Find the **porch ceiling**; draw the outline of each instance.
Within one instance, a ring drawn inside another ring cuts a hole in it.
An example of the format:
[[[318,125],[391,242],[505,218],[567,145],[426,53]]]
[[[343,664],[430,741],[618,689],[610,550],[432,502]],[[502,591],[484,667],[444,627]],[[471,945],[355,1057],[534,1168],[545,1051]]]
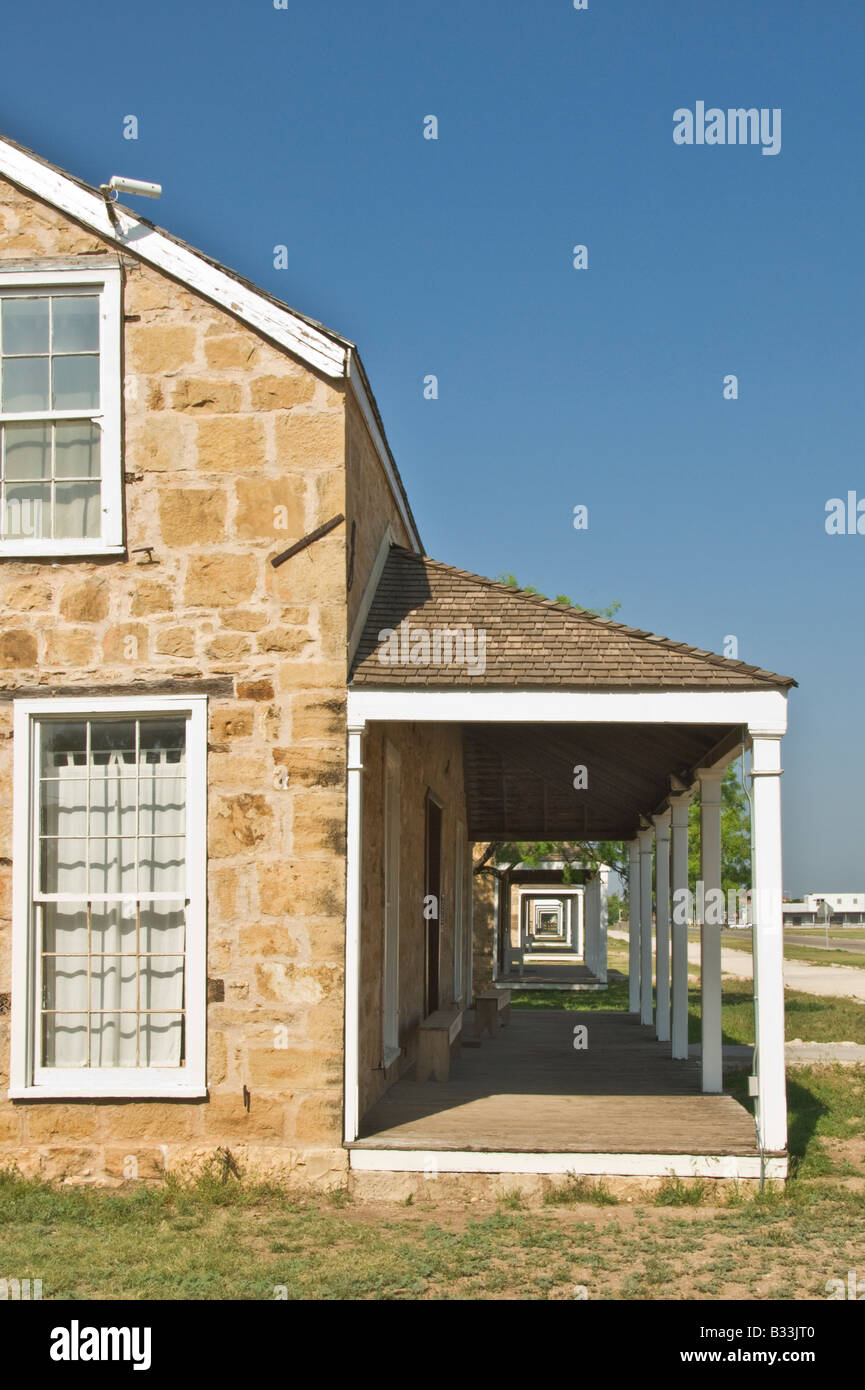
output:
[[[463,726],[464,769],[469,839],[478,840],[590,839],[632,839],[642,817],[658,808],[670,791],[670,776],[690,784],[697,766],[712,763],[739,744],[742,729],[716,725],[588,724],[520,724],[467,724]],[[574,769],[578,764],[586,767],[586,788],[574,789]]]

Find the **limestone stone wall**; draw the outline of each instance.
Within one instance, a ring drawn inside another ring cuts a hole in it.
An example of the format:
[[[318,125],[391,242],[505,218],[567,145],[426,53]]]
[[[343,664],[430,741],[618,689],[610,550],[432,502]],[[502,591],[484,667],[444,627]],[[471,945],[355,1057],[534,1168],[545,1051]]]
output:
[[[465,825],[461,733],[456,726],[416,724],[370,724],[364,743],[364,847],[361,938],[360,1114],[415,1063],[417,1030],[424,1009],[425,927],[423,912],[425,861],[425,799],[428,788],[442,804],[442,851],[440,993],[442,1004],[452,1001],[454,974],[454,877],[457,827]],[[399,1041],[404,1053],[386,1072],[382,1071],[382,994],[384,923],[384,854],[383,815],[385,740],[392,742],[400,757],[400,858]]]
[[[133,1155],[143,1176],[198,1159],[221,1146],[260,1169],[328,1180],[346,1166],[341,1144],[344,919],[346,552],[343,526],[275,570],[269,558],[346,507],[344,391],[160,273],[123,256],[126,556],[90,561],[0,561],[0,680],[8,696],[50,687],[72,694],[121,686],[151,694],[166,688],[221,690],[209,702],[208,803],[208,1100],[204,1102],[12,1103],[7,1098],[9,1058],[11,912],[10,902],[12,737],[10,703],[0,708],[0,1161],[72,1180],[118,1178]],[[0,182],[0,258],[104,255],[110,247],[49,208]]]
[[[372,570],[380,544],[390,523],[398,545],[410,547],[411,540],[401,517],[362,413],[351,395],[347,399],[347,425],[346,522],[348,542],[353,548],[352,582],[348,594],[348,629],[350,633],[361,603],[365,586]]]
[[[480,872],[472,875],[473,919],[473,984],[475,994],[481,993],[491,985],[494,977],[494,967],[496,934],[495,883],[492,873]],[[473,862],[477,862],[486,848],[486,842],[473,845]]]

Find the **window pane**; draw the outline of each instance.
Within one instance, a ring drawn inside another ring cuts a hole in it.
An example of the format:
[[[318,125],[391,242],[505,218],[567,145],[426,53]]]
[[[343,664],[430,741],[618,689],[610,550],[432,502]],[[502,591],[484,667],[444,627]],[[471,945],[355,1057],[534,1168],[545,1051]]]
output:
[[[85,421],[60,422],[56,425],[55,442],[55,476],[59,478],[96,478],[100,476],[100,430],[95,424]]]
[[[51,478],[51,454],[50,425],[41,423],[21,423],[5,425],[3,430],[4,448],[4,460],[3,475],[6,480],[19,480]]]
[[[110,1013],[94,1014],[90,1015],[90,1050],[89,1059],[91,1067],[135,1067],[138,1063],[137,1014]]]
[[[181,1011],[184,1003],[184,960],[182,956],[161,957],[141,957],[140,1002],[141,1010]]]
[[[4,358],[2,364],[2,411],[9,412],[45,411],[49,409],[49,358],[21,357],[17,358]]]
[[[38,298],[8,297],[2,301],[2,350],[4,354],[30,354],[47,353],[49,349],[49,301],[47,297]]]
[[[3,534],[8,537],[35,538],[50,536],[51,494],[50,484],[30,483],[26,484],[8,484],[5,489],[3,517]]]
[[[99,358],[95,356],[71,356],[52,358],[53,408],[58,410],[95,409],[99,404]]]
[[[185,778],[152,777],[142,781],[140,788],[140,805],[139,834],[144,835],[183,835],[185,830]]]
[[[154,892],[179,894],[185,892],[185,843],[183,837],[163,837],[159,838],[140,838],[139,843],[139,890],[143,892]]]
[[[91,839],[89,843],[90,872],[89,877],[89,891],[96,893],[132,893],[135,889],[135,840],[121,840],[115,837]]]
[[[52,351],[56,353],[98,351],[99,339],[98,296],[54,296],[52,300],[53,324]]]
[[[88,941],[87,922],[87,911],[81,904],[45,903],[41,909],[43,916],[43,948],[45,952],[65,954],[86,953]]]
[[[87,833],[87,784],[86,780],[63,778],[42,782],[40,829],[43,835],[57,835],[69,837],[84,837]]]
[[[140,949],[147,953],[159,953],[182,952],[185,948],[185,909],[183,901],[142,902],[140,910]]]
[[[43,957],[43,1005],[44,1009],[70,1012],[87,1006],[87,977],[88,961],[86,956],[48,956]]]
[[[86,539],[100,537],[100,483],[80,483],[58,482],[55,486],[55,536],[59,538],[71,538]]]
[[[140,767],[142,775],[157,775],[161,771],[181,772],[184,765],[186,722],[183,718],[141,720],[140,734]]]
[[[94,954],[105,953],[127,954],[135,952],[137,943],[136,926],[136,911],[134,903],[94,903],[91,909],[91,949]]]
[[[58,776],[62,768],[69,766],[86,767],[86,747],[87,729],[86,720],[65,722],[43,722],[41,726],[41,776]]]
[[[42,865],[41,884],[43,892],[83,895],[86,891],[86,841],[82,839],[47,839],[42,841]]]
[[[84,1067],[87,1063],[87,1014],[64,1015],[46,1014],[43,1018],[43,1066],[48,1067]]]
[[[108,776],[93,779],[91,783],[90,812],[90,834],[95,836],[136,835],[136,812],[137,808],[136,785],[134,779]]]
[[[138,975],[137,956],[112,956],[91,957],[90,1010],[114,1010],[133,1011],[137,1009],[138,989]]]
[[[135,777],[136,720],[94,720],[91,725],[91,761],[92,775],[96,777],[117,775]]]
[[[151,1014],[141,1018],[140,1058],[139,1064],[143,1066],[180,1066],[183,1062],[183,1017],[179,1014]]]

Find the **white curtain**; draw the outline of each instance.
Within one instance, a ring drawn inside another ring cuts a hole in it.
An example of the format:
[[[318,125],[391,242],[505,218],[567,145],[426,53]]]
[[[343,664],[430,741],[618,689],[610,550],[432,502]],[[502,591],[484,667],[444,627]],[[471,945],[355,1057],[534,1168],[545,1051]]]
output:
[[[61,1067],[173,1067],[183,1063],[185,912],[185,760],[181,751],[140,750],[138,736],[128,749],[90,752],[45,750],[41,783],[42,894],[74,895],[74,902],[41,901],[43,952],[43,1065]],[[155,899],[143,895],[159,893],[177,896]],[[113,895],[94,902],[93,894]]]

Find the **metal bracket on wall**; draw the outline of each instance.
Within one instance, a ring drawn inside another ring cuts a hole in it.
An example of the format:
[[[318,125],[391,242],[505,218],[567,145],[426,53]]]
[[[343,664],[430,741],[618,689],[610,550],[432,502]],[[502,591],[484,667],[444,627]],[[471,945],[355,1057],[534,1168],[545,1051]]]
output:
[[[327,534],[345,520],[344,514],[340,513],[283,552],[271,559],[271,563],[274,568],[278,567],[290,558]]]

